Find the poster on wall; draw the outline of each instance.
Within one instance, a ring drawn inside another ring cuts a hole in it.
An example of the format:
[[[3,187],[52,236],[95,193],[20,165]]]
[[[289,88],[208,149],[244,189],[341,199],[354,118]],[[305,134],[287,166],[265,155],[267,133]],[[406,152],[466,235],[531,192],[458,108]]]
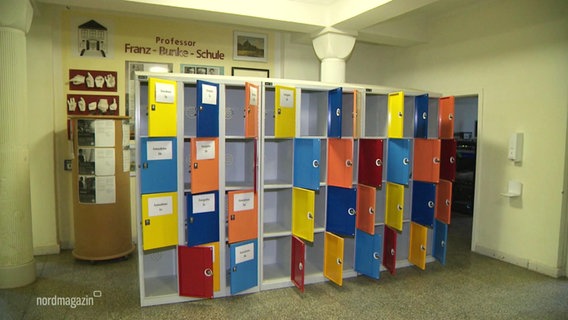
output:
[[[182,73],[191,74],[198,74],[219,75],[224,75],[224,67],[222,66],[201,65],[189,64],[181,64],[180,66],[180,70]]]
[[[79,175],[78,179],[79,201],[80,203],[89,204],[107,204],[116,202],[116,187],[115,176],[101,176]]]
[[[84,17],[74,17],[71,22],[71,42],[73,51],[73,55],[82,57],[99,58],[108,58],[113,56],[112,33],[112,24],[104,19],[98,19],[96,20]]]
[[[78,94],[67,94],[67,115],[104,115],[111,116],[119,115],[119,95],[100,95]]]
[[[94,120],[80,119],[77,121],[78,145],[81,146],[112,147],[115,145],[115,129],[113,120]]]
[[[117,92],[117,71],[90,70],[74,69],[69,69],[69,90],[94,91],[108,91]]]
[[[233,59],[236,60],[252,61],[261,62],[267,62],[267,35],[263,34],[235,31],[234,34],[233,55]]]

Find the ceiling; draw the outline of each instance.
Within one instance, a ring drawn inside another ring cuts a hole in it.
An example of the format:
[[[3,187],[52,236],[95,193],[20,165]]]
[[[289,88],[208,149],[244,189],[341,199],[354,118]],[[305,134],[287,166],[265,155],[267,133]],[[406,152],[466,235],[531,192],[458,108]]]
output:
[[[428,41],[428,25],[432,20],[480,0],[269,0],[137,0],[31,0],[37,2],[62,5],[72,8],[105,10],[131,14],[138,14],[213,22],[258,28],[292,32],[296,41],[310,43],[313,35],[325,29],[335,29],[357,35],[357,41],[394,46],[411,46]]]

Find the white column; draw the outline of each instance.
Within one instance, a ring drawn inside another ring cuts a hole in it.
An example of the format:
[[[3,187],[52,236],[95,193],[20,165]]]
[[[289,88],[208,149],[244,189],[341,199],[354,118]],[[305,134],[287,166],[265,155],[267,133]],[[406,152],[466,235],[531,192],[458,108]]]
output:
[[[356,38],[356,34],[344,32],[333,28],[326,28],[315,36],[312,41],[313,46],[317,56],[321,61],[321,69],[320,80],[323,82],[331,82],[338,83],[345,82],[345,62],[353,50]]]
[[[0,163],[0,289],[24,286],[35,281],[36,275],[35,261],[33,255],[30,189],[30,179],[28,145],[28,126],[26,44],[26,34],[29,30],[33,14],[33,10],[29,0],[1,0],[0,5]]]

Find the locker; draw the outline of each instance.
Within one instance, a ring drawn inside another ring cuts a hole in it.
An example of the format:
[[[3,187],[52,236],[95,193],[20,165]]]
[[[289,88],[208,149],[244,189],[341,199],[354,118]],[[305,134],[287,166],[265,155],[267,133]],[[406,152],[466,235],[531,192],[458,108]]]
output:
[[[294,174],[293,179],[293,186],[313,190],[319,190],[320,182],[320,165],[321,143],[321,139],[296,138],[294,141],[294,165],[293,170]]]
[[[452,189],[452,182],[445,180],[441,180],[438,184],[436,200],[435,218],[447,224],[450,224],[451,216],[451,211]]]
[[[410,139],[388,139],[387,146],[387,181],[404,185],[408,185],[410,174],[411,163],[410,158]]]
[[[441,153],[440,157],[441,161],[440,170],[440,178],[445,180],[454,181],[456,173],[456,167],[457,145],[456,140],[452,139],[442,139],[441,142]]]
[[[247,82],[245,85],[245,108],[244,112],[245,124],[245,137],[250,138],[258,138],[258,117],[259,107],[261,99],[259,86]]]
[[[342,287],[343,273],[344,245],[344,239],[329,232],[326,231],[324,241],[324,263],[323,270],[324,276],[333,282]]]
[[[428,94],[423,94],[425,95],[415,96],[414,123],[414,138],[422,138],[426,139],[428,136],[428,102],[429,98]]]
[[[294,87],[276,86],[275,103],[275,108],[274,112],[275,116],[275,137],[279,137],[283,138],[286,137],[291,138],[295,136],[296,128],[296,90]]]
[[[427,241],[427,236],[428,230],[426,227],[413,222],[411,222],[410,227],[410,240],[408,261],[423,270],[425,270],[426,265]]]
[[[387,183],[386,192],[386,203],[385,224],[394,229],[402,232],[404,209],[404,186],[402,185],[391,183]]]
[[[420,181],[437,183],[439,181],[440,169],[440,162],[441,142],[437,139],[414,139],[413,168],[412,175],[414,181]]]
[[[219,189],[219,138],[196,138],[191,140],[191,163],[189,169],[191,173],[191,189],[192,193],[200,193],[217,190]]]
[[[222,275],[220,267],[220,251],[219,242],[215,242],[211,243],[205,244],[198,246],[201,247],[208,247],[212,248],[213,252],[213,288],[214,292],[216,292],[220,291],[220,279]]]
[[[448,225],[436,219],[434,222],[434,239],[433,250],[432,254],[435,259],[439,261],[444,266],[446,262],[446,255],[447,247],[446,247],[448,232]]]
[[[357,190],[354,188],[344,188],[329,186],[327,192],[326,231],[345,236],[352,236],[355,234],[356,212]]]
[[[342,134],[342,98],[343,92],[342,88],[337,88],[332,90],[328,91],[328,131],[327,133],[328,137],[337,138],[341,138]]]
[[[292,191],[292,234],[307,241],[313,242],[314,238],[315,201],[315,191],[294,187]]]
[[[219,137],[219,84],[198,80],[197,83],[197,120],[196,137]]]
[[[383,265],[393,276],[396,272],[396,259],[397,237],[397,232],[386,225],[384,227],[384,232],[383,255]]]
[[[149,78],[148,101],[147,113],[148,115],[148,136],[153,137],[173,137],[177,135],[177,85],[176,81],[159,79],[153,78]]]
[[[380,234],[371,235],[361,230],[356,230],[355,241],[355,260],[354,271],[375,279],[380,279],[380,270],[382,255],[382,238]]]
[[[203,298],[213,298],[214,281],[213,280],[213,251],[212,247],[194,247],[178,246],[178,253],[179,287],[179,295],[183,296]]]
[[[230,244],[230,278],[231,294],[235,294],[257,286],[258,284],[258,243],[257,239]]]
[[[252,190],[242,190],[238,191],[231,191],[227,193],[228,201],[228,242],[233,243],[258,238],[258,219],[257,194]]]
[[[360,115],[362,114],[360,113],[361,107],[361,101],[363,101],[362,96],[362,92],[358,91],[359,90],[354,90],[353,93],[353,110],[352,114],[353,126],[353,138],[357,139],[361,137],[361,122],[362,120]]]
[[[142,137],[140,143],[140,175],[141,193],[146,194],[152,193],[169,192],[177,191],[177,138],[150,138]]]
[[[298,289],[303,293],[304,291],[305,260],[306,256],[306,247],[304,242],[300,239],[292,235],[291,240],[291,249],[292,253],[291,262],[291,280]]]
[[[219,196],[217,191],[199,194],[186,194],[187,228],[187,245],[192,246],[219,241]]]
[[[177,245],[178,241],[178,235],[177,194],[175,191],[170,193],[162,193],[143,195],[141,196],[142,212],[142,220],[143,249],[147,250]]]
[[[356,220],[356,228],[365,232],[371,235],[374,235],[375,231],[374,225],[377,212],[376,211],[376,188],[359,184],[357,186],[357,200],[356,213],[357,211]]]
[[[378,139],[359,139],[359,156],[358,183],[378,188],[382,188],[383,164],[383,156],[384,140]]]
[[[437,189],[436,184],[424,182],[414,181],[412,188],[412,215],[411,220],[414,222],[429,228],[433,227],[436,202],[436,191]]]
[[[439,99],[438,114],[438,121],[439,139],[454,139],[454,104],[455,100],[453,96],[443,97]]]
[[[401,90],[401,92],[397,92],[388,94],[388,128],[387,130],[389,138],[403,138],[404,116],[404,94]]]
[[[328,140],[328,170],[327,174],[328,180],[328,185],[346,188],[350,188],[353,183],[353,139],[337,139],[333,138]]]

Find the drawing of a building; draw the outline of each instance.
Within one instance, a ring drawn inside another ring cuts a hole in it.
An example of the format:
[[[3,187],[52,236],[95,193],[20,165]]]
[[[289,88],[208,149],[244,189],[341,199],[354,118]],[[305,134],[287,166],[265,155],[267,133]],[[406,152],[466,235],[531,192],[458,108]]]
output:
[[[108,29],[94,20],[91,20],[83,24],[78,27],[78,41],[80,53],[80,56],[82,56],[87,52],[100,53],[104,57],[106,57],[108,38]]]

